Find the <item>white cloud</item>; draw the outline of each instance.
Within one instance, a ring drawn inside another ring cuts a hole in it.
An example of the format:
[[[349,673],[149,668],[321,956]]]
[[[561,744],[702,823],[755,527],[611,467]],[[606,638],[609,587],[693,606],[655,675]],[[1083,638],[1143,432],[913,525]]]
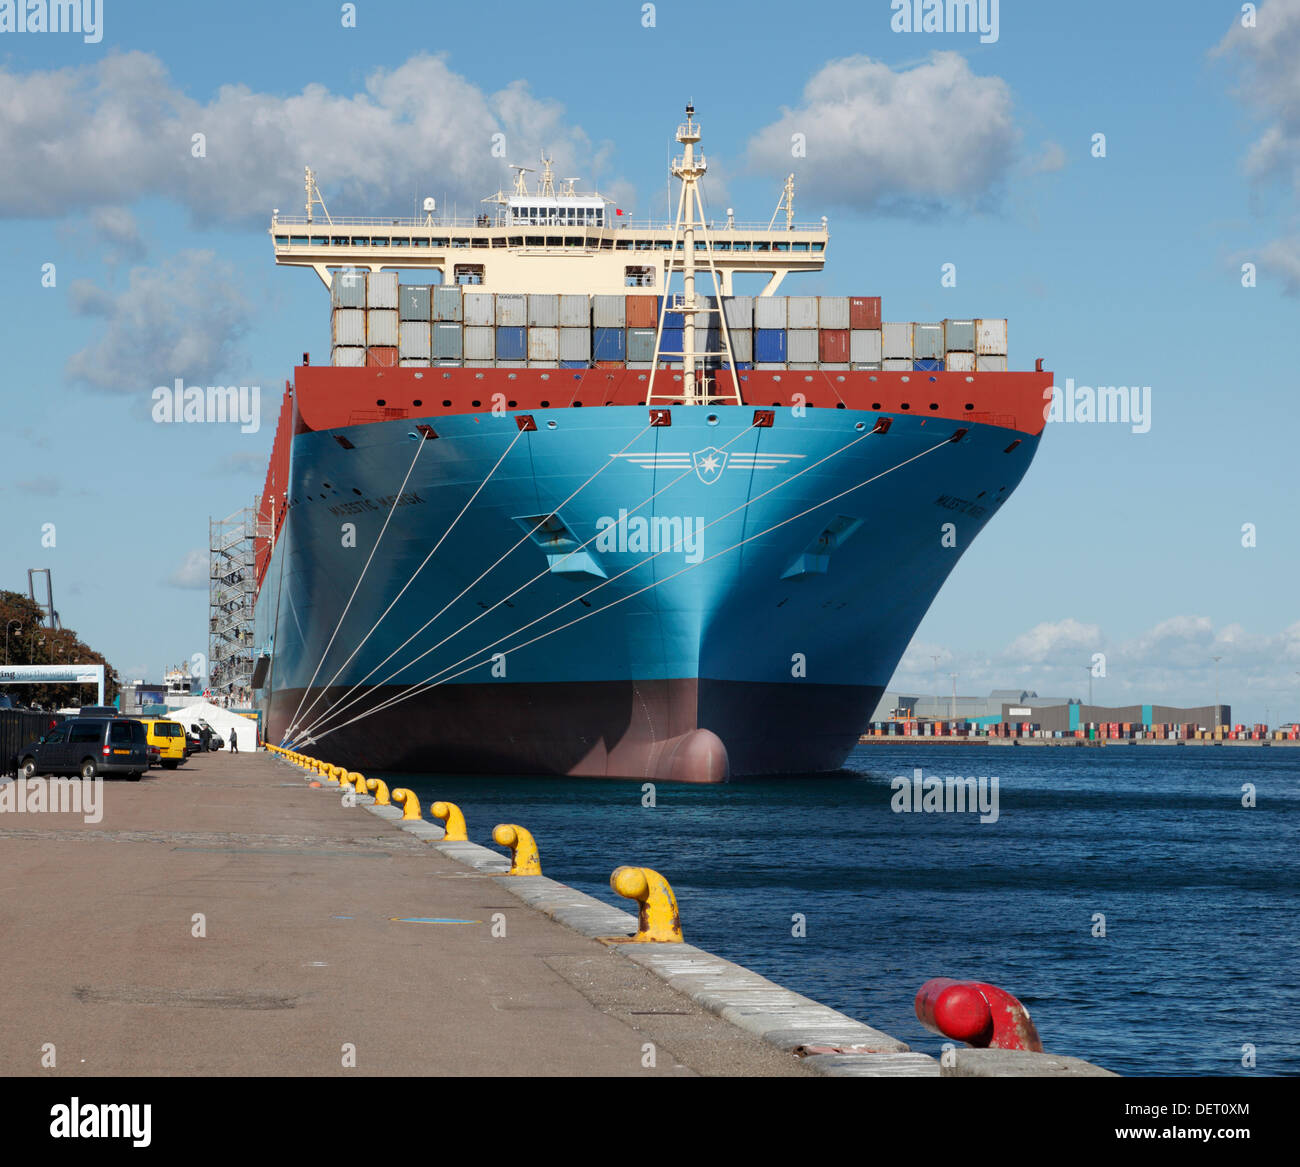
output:
[[[975,76],[965,59],[955,52],[934,52],[927,62],[900,71],[861,55],[828,62],[806,85],[802,104],[759,132],[750,142],[750,160],[757,168],[779,175],[795,170],[800,192],[820,202],[894,213],[930,212],[944,206],[978,206],[997,201],[1003,180],[1014,164],[1021,133],[1013,122],[1011,89],[1001,78]],[[806,158],[792,156],[792,134],[806,136]]]
[[[1281,283],[1284,291],[1290,295],[1300,295],[1300,235],[1271,241],[1260,250],[1258,262],[1261,276],[1266,279],[1271,276],[1277,278]]]
[[[174,85],[161,61],[150,53],[136,51],[111,55],[85,66],[20,74],[0,66],[0,156],[6,159],[6,182],[0,186],[0,217],[56,217],[84,208],[125,205],[142,196],[170,197],[188,207],[197,220],[258,221],[276,207],[295,209],[301,194],[304,164],[314,167],[332,213],[408,213],[413,192],[458,201],[463,212],[509,180],[508,161],[532,165],[543,147],[555,155],[558,174],[585,174],[588,188],[600,180],[605,147],[594,150],[581,130],[569,124],[560,105],[534,97],[522,81],[489,95],[454,73],[440,56],[416,55],[395,68],[374,70],[361,93],[341,94],[315,83],[290,96],[256,92],[243,85],[224,86],[206,103],[197,102]],[[493,157],[493,134],[505,134],[506,157]],[[206,157],[193,157],[194,134],[204,134]]]
[[[167,582],[170,586],[185,589],[206,589],[209,584],[209,557],[206,551],[198,549],[187,552],[181,564],[169,575]]]
[[[1067,164],[1067,155],[1063,146],[1059,143],[1053,141],[1045,144],[1040,154],[1030,162],[1028,168],[1030,173],[1054,173],[1064,169]]]
[[[91,222],[101,242],[107,246],[107,261],[111,264],[141,260],[147,252],[147,248],[140,234],[138,224],[133,214],[124,207],[105,206],[96,208],[91,214]]]
[[[154,267],[131,268],[125,288],[115,293],[83,279],[70,286],[70,299],[74,312],[104,319],[104,332],[98,340],[69,357],[66,368],[69,379],[92,387],[123,392],[151,391],[158,385],[170,386],[178,376],[188,383],[248,383],[239,373],[239,343],[250,324],[252,306],[245,298],[233,267],[206,251],[185,251]]]
[[[1083,624],[1070,617],[1060,621],[1041,623],[1015,639],[1007,650],[1006,655],[1018,661],[1040,663],[1068,656],[1080,666],[1088,663],[1091,653],[1100,650],[1101,630],[1097,625]]]

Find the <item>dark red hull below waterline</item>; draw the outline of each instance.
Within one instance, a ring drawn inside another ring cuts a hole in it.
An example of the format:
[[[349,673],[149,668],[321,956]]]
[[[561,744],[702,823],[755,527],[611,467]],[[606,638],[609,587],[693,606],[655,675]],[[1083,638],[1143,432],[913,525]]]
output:
[[[716,784],[744,775],[816,773],[840,768],[883,693],[881,686],[839,686],[676,679],[655,681],[441,686],[330,733],[329,729],[402,692],[390,687],[367,689],[358,703],[317,729],[318,742],[307,745],[301,735],[297,746],[313,756],[359,771],[457,774],[564,775]],[[281,742],[304,693],[300,690],[275,692],[268,711],[269,741]],[[310,724],[347,690],[330,690],[303,720]]]

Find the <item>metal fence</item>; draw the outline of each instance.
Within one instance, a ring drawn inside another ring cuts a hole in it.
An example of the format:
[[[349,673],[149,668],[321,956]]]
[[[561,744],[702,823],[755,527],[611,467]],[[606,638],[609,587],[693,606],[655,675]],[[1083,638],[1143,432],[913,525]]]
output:
[[[62,714],[6,709],[0,711],[0,774],[9,775],[16,773],[16,752],[43,735],[55,724],[67,719]]]

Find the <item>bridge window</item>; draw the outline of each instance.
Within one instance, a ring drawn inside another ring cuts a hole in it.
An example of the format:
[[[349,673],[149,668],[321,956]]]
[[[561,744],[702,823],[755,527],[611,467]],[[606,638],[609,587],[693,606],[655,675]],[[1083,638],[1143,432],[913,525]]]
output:
[[[632,287],[655,287],[655,269],[650,266],[626,266],[625,271],[625,286]]]
[[[336,246],[341,246],[345,247],[349,245],[350,241],[349,237],[331,237],[331,245]]]
[[[484,266],[480,264],[456,264],[454,268],[454,275],[455,283],[459,285],[481,285],[484,281]]]

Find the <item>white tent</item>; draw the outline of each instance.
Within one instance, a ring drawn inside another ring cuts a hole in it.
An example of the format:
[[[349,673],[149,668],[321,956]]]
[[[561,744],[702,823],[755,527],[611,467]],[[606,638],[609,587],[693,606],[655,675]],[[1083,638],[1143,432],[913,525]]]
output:
[[[238,732],[240,750],[253,749],[256,744],[256,734],[257,724],[255,720],[207,702],[198,702],[168,712],[168,718],[178,722],[187,730],[202,719],[225,740],[225,747],[229,749],[231,729]]]

